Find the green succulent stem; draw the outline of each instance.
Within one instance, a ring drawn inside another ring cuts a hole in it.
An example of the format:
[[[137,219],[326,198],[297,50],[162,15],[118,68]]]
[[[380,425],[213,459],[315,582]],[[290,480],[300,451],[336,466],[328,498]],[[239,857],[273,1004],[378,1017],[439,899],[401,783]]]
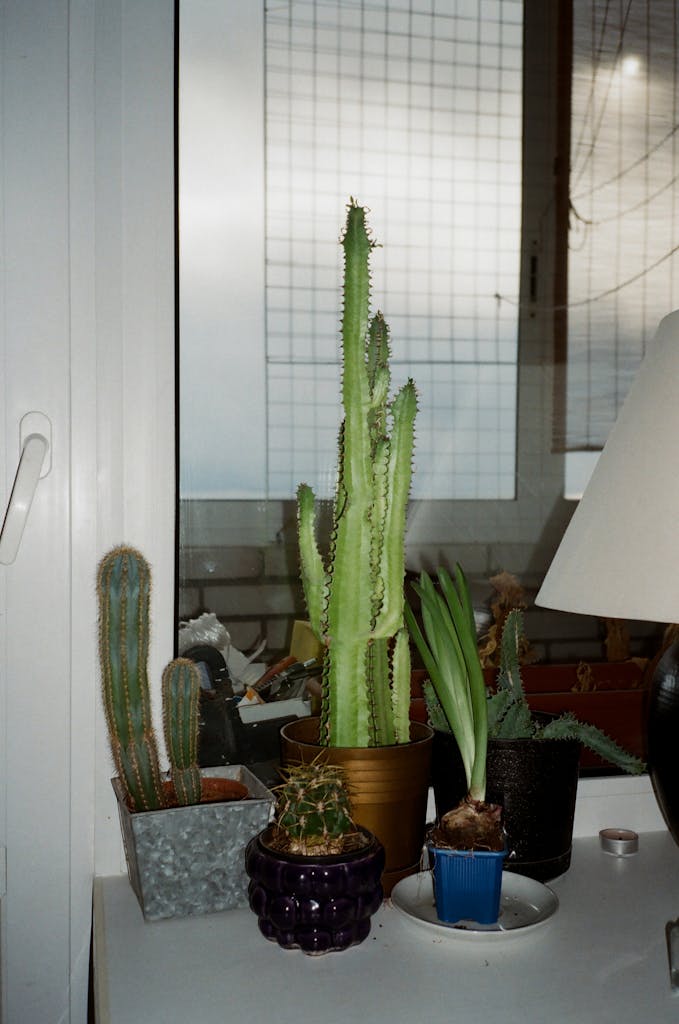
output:
[[[598,727],[578,720],[570,713],[565,713],[543,725],[534,719],[524,693],[519,654],[524,630],[523,613],[518,609],[512,609],[505,620],[501,640],[501,656],[496,692],[489,697],[489,718],[491,734],[494,738],[505,739],[535,738],[540,739],[575,739],[609,763],[630,774],[639,774],[645,770],[644,761],[624,749]]]
[[[200,701],[200,674],[196,663],[186,658],[179,658],[167,664],[162,677],[163,723],[166,746],[177,800],[180,805],[199,804],[201,797],[201,780],[198,756],[199,713]]]
[[[143,556],[133,548],[121,546],[114,549],[103,558],[98,567],[97,586],[99,610],[99,646],[103,702],[115,767],[131,808],[138,811],[157,809],[165,804],[152,719],[147,670],[149,629],[150,570]]]
[[[349,205],[344,239],[344,281],[342,331],[343,378],[342,385],[343,420],[339,435],[337,492],[335,497],[330,552],[326,564],[317,546],[314,493],[305,483],[298,488],[298,534],[303,585],[311,626],[326,648],[323,679],[322,741],[331,746],[378,746],[409,740],[409,725],[404,713],[410,694],[410,665],[407,645],[397,639],[404,629],[405,522],[410,488],[417,398],[414,383],[409,380],[389,403],[389,351],[388,328],[381,313],[370,319],[370,285],[369,258],[374,245],[367,232],[365,210],[353,201]]]
[[[103,703],[115,767],[131,811],[149,811],[167,806],[153,725],[147,670],[149,638],[150,569],[142,554],[130,547],[122,545],[113,549],[99,563],[97,578],[99,617],[99,647]],[[163,726],[174,787],[179,804],[198,804],[202,796],[198,760],[200,673],[195,663],[187,659],[177,659],[166,667],[162,677]]]

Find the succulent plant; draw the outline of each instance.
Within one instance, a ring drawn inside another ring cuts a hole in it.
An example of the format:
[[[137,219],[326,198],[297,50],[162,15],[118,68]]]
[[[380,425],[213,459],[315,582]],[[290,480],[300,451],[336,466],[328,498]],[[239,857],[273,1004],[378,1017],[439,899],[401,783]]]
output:
[[[438,570],[438,589],[425,571],[413,587],[420,599],[423,630],[409,606],[405,609],[407,622],[432,684],[427,688],[428,702],[436,708],[436,724],[440,726],[445,723],[456,739],[465,771],[468,792],[460,804],[446,813],[432,837],[437,845],[447,845],[459,849],[480,849],[501,850],[504,844],[499,807],[486,801],[488,720],[488,700],[476,637],[476,627],[468,584],[463,570],[457,565],[454,580],[444,568]]]
[[[298,530],[302,580],[311,627],[326,648],[322,683],[321,742],[331,746],[378,746],[409,741],[410,663],[408,637],[403,618],[405,561],[404,546],[406,511],[410,487],[417,399],[414,384],[410,379],[390,402],[389,331],[381,312],[370,321],[370,290],[369,255],[374,246],[366,227],[366,210],[351,200],[344,235],[344,279],[342,333],[343,378],[342,383],[343,421],[339,432],[338,471],[329,557],[324,561],[315,537],[315,495],[307,483],[298,487]]]
[[[575,739],[609,763],[630,774],[641,774],[645,769],[644,762],[621,747],[618,743],[596,726],[581,722],[570,713],[566,713],[543,724],[532,717],[523,689],[519,660],[519,652],[523,630],[523,615],[517,608],[508,614],[503,628],[501,646],[501,660],[498,675],[497,691],[489,698],[489,735],[500,740],[528,737],[539,739]]]
[[[201,680],[197,664],[186,658],[178,658],[167,665],[162,676],[163,725],[167,752],[171,767],[171,775],[178,803],[182,805],[197,804],[201,798],[201,778],[198,760],[198,735]]]
[[[311,763],[292,766],[284,770],[284,781],[277,789],[276,822],[279,842],[283,837],[287,852],[302,855],[323,855],[344,852],[347,838],[355,835],[357,830],[351,816],[351,804],[344,773],[340,767],[322,763],[317,760]]]
[[[114,763],[130,809],[134,811],[154,810],[168,805],[159,764],[157,743],[152,723],[152,714],[147,671],[149,636],[150,569],[142,554],[130,547],[122,545],[111,550],[99,563],[97,581],[99,612],[99,647],[103,701]],[[167,666],[163,674],[163,718],[165,735],[177,799],[180,804],[199,803],[201,796],[200,774],[197,761],[200,676],[196,665],[187,659],[176,659]]]
[[[103,701],[113,757],[118,776],[126,791],[130,808],[139,811],[155,809],[165,806],[155,735],[153,728],[147,673],[149,628],[150,570],[141,553],[123,545],[108,553],[99,565],[97,583],[99,606],[99,645]]]
[[[575,739],[621,770],[633,774],[644,772],[644,761],[629,753],[597,727],[579,721],[569,712],[542,724],[533,717],[523,690],[520,661],[524,629],[523,614],[519,608],[512,609],[506,617],[502,631],[496,692],[489,694],[480,688],[476,657],[472,645],[476,645],[473,617],[464,617],[452,606],[453,615],[448,613],[442,595],[437,593],[427,575],[423,573],[415,589],[421,598],[426,640],[411,609],[406,609],[409,626],[430,678],[424,685],[428,714],[434,728],[454,734],[462,755],[470,785],[472,774],[468,767],[476,749],[480,758],[484,747],[470,742],[471,703],[464,700],[465,688],[461,681],[467,676],[477,682],[468,692],[485,695],[488,737],[496,739]],[[455,591],[446,570],[439,570],[439,580],[447,601],[455,601]],[[462,606],[471,609],[464,573],[457,567],[457,588],[462,596]],[[453,622],[458,629],[451,641],[447,634]],[[463,667],[461,638],[466,637],[466,653]],[[479,774],[481,765],[475,761]]]

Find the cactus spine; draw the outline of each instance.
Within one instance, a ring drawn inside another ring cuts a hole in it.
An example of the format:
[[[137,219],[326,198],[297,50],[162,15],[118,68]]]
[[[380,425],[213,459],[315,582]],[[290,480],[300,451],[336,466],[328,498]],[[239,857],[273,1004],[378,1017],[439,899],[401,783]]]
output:
[[[298,488],[298,528],[302,580],[312,629],[327,648],[324,662],[321,741],[331,746],[375,746],[409,741],[410,664],[408,638],[403,619],[404,543],[406,511],[410,487],[417,399],[414,383],[410,379],[389,403],[390,378],[388,328],[380,312],[369,322],[370,275],[369,258],[373,245],[366,228],[364,209],[351,200],[344,236],[344,304],[342,326],[343,377],[342,396],[344,415],[339,438],[339,463],[330,555],[326,566],[315,542],[314,493],[305,483]]]
[[[199,804],[201,796],[201,779],[198,761],[198,734],[200,691],[200,674],[196,664],[187,658],[178,658],[167,665],[162,676],[163,721],[166,746],[177,800],[180,805]]]
[[[288,853],[307,855],[323,855],[343,852],[345,837],[355,834],[356,829],[351,817],[351,805],[342,768],[317,762],[299,765],[286,769],[284,782],[278,789],[276,820],[278,832],[284,834]]]
[[[149,625],[150,570],[143,556],[132,548],[121,546],[108,553],[99,565],[97,585],[99,605],[99,642],[103,699],[113,757],[119,778],[126,790],[131,809],[139,811],[161,808],[164,802],[155,736],[153,731],[147,673]]]

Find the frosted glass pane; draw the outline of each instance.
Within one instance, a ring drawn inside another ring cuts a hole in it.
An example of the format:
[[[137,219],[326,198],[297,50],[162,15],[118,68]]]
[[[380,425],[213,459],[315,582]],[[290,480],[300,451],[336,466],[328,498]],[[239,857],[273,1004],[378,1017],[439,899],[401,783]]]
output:
[[[342,257],[338,239],[350,195],[368,207],[374,235],[383,246],[373,253],[373,309],[382,309],[391,328],[395,383],[413,376],[420,394],[413,496],[417,498],[514,498],[518,310],[496,302],[496,294],[518,294],[521,196],[521,1],[494,4],[477,0],[396,4],[389,0],[371,0],[369,7],[354,0],[277,0],[266,8],[266,120],[268,497],[289,498],[302,478],[326,498],[334,492],[335,433],[339,420],[339,322]],[[313,411],[301,419],[296,408],[301,401]]]

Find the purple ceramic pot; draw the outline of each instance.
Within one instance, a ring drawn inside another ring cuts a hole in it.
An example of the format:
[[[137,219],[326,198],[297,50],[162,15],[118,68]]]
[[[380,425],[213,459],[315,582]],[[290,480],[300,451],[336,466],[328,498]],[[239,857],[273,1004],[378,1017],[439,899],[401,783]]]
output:
[[[250,907],[257,916],[260,930],[265,937],[286,949],[298,948],[308,955],[318,955],[347,948],[363,941],[369,934],[371,917],[381,904],[383,896],[381,880],[385,857],[383,846],[371,833],[363,830],[370,839],[369,845],[354,852],[333,856],[305,857],[280,853],[265,845],[271,830],[267,829],[251,840],[245,851],[246,870],[250,880],[248,894]]]

